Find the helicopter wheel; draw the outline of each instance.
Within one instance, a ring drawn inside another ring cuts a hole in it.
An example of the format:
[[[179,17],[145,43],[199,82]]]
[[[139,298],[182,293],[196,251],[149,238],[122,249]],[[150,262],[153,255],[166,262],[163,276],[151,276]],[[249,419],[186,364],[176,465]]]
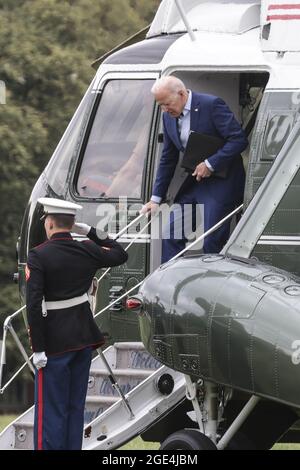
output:
[[[160,450],[217,450],[215,444],[206,436],[202,433],[194,429],[185,429],[174,433],[167,437],[160,446]]]

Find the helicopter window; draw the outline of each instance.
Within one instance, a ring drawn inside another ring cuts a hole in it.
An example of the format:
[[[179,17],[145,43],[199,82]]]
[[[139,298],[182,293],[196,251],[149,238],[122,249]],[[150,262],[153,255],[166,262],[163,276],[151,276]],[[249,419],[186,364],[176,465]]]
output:
[[[274,160],[279,153],[283,145],[292,129],[294,122],[294,113],[283,113],[282,111],[274,112],[274,111],[268,115],[268,122],[265,135],[263,148],[263,152],[261,160],[266,161],[270,160]]]
[[[82,129],[85,124],[89,114],[90,109],[94,100],[94,96],[91,92],[93,81],[90,86],[71,121],[53,155],[44,172],[47,183],[56,194],[64,197],[67,189],[66,180],[67,182],[67,176],[70,170],[71,162],[78,146],[78,142],[81,137]]]
[[[150,80],[111,80],[105,86],[90,133],[84,155],[77,183],[77,192],[84,197],[109,197],[116,198],[122,196],[141,198],[142,190],[142,180],[144,165],[146,160],[151,122],[151,117],[154,107],[154,98],[150,91],[154,81]]]

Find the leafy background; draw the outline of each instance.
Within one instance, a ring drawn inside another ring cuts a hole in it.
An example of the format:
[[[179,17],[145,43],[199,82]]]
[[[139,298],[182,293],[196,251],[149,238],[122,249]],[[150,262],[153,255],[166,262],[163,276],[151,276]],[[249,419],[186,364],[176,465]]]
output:
[[[160,0],[0,0],[0,80],[6,84],[6,104],[0,104],[0,246],[0,339],[2,334],[2,325],[5,317],[20,307],[18,288],[12,281],[12,274],[17,271],[16,256],[16,242],[19,235],[23,214],[30,194],[36,180],[46,165],[95,73],[91,65],[93,61],[150,23],[159,4]],[[16,367],[20,355],[11,341],[9,347],[10,359]],[[23,396],[22,385],[18,384],[20,389],[15,391],[16,396]]]
[[[0,313],[7,314],[20,306],[17,287],[11,281],[12,275],[16,270],[15,248],[26,203],[35,182],[51,156],[62,134],[95,73],[91,65],[93,61],[151,22],[158,5],[159,0],[0,0],[0,80],[4,81],[6,86],[6,105],[0,105],[0,160],[1,164],[0,183]]]

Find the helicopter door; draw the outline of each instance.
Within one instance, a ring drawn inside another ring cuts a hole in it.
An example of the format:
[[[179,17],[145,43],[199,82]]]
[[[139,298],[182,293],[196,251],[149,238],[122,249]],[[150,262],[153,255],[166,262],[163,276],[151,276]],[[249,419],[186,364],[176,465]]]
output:
[[[252,141],[252,150],[247,181],[246,200],[247,205],[261,185],[292,130],[299,116],[299,92],[278,91],[276,92],[266,92],[263,98],[262,105],[254,133],[254,141]],[[288,187],[285,195],[264,230],[252,253],[252,255],[271,265],[287,270],[300,275],[300,236],[298,219],[300,194],[299,187],[299,174],[297,174],[292,184]]]
[[[154,98],[151,91],[156,75],[131,73],[124,74],[118,73],[104,76],[97,91],[97,95],[83,143],[75,177],[74,197],[83,207],[84,221],[93,224],[99,229],[107,231],[113,237],[130,222],[137,217],[146,197],[148,172],[151,149],[150,140],[154,110]],[[98,293],[97,312],[144,279],[148,272],[148,262],[149,236],[145,230],[135,241],[129,249],[129,258],[126,264],[112,269],[108,275],[100,282]],[[122,301],[112,306],[101,318],[102,329],[109,332],[113,341],[140,340],[136,314],[126,310]],[[119,239],[124,248],[137,236],[141,226],[134,226]]]

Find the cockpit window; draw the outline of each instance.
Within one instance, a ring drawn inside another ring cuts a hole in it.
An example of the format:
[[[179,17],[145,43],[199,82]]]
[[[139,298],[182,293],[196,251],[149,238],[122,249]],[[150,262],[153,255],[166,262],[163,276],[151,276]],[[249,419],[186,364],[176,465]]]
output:
[[[141,198],[143,170],[147,155],[152,113],[154,108],[154,98],[150,90],[155,80],[112,80],[107,83],[104,89],[89,136],[77,182],[77,191],[80,196],[98,198],[104,197],[115,198],[122,196],[133,198]]]

